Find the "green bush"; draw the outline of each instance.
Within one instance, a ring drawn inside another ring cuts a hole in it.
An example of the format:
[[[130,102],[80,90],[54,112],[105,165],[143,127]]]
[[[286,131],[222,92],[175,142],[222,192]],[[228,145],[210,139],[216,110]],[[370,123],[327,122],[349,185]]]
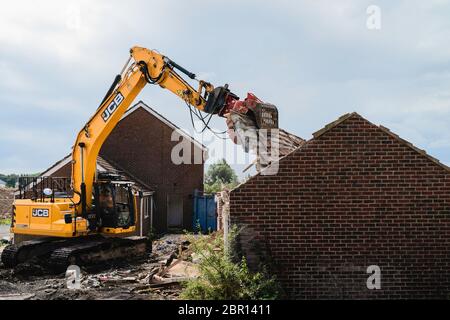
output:
[[[194,257],[198,257],[200,276],[184,283],[184,287],[180,298],[190,300],[264,300],[277,299],[280,294],[280,290],[275,278],[268,275],[263,267],[263,271],[254,273],[248,269],[246,261],[244,257],[237,263],[233,263],[231,256],[225,252],[223,237],[219,235],[214,236],[200,237],[191,236],[190,242]],[[236,232],[230,235],[231,242],[234,241]]]

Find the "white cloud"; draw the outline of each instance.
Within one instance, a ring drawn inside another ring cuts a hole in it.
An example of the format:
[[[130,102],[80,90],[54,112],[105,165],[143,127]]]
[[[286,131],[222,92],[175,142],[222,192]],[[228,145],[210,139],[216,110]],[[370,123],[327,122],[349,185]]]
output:
[[[450,113],[450,64],[448,60],[450,53],[450,0],[418,1],[326,1],[249,1],[227,0],[214,1],[198,0],[192,2],[174,1],[60,1],[54,0],[32,1],[17,0],[4,2],[0,11],[0,108],[3,120],[15,137],[15,149],[2,138],[0,148],[20,156],[24,168],[35,165],[27,156],[28,138],[32,135],[44,140],[50,137],[29,126],[24,134],[20,132],[25,121],[28,126],[36,120],[52,123],[53,135],[64,137],[59,141],[62,155],[67,152],[78,129],[96,108],[113,78],[128,56],[128,50],[133,44],[158,49],[203,78],[217,85],[229,82],[231,90],[244,98],[248,91],[279,106],[281,125],[294,133],[306,138],[314,131],[346,112],[357,111],[373,122],[385,125],[449,164],[450,154],[448,150]],[[179,126],[190,127],[189,112],[177,98],[158,88],[149,87],[140,96]],[[366,7],[374,3],[382,9],[382,27],[379,32],[366,29]],[[53,145],[42,145],[49,157],[41,162],[44,167],[56,160]],[[14,170],[16,162],[1,155],[3,171],[6,163]],[[223,119],[215,119],[212,125],[224,129]]]

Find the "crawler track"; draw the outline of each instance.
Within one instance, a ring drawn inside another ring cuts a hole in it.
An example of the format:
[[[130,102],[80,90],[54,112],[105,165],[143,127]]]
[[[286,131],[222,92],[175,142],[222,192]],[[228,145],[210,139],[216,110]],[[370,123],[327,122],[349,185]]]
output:
[[[58,248],[58,245],[63,245],[61,239],[53,238],[40,238],[40,239],[25,241],[19,244],[15,244],[9,245],[4,249],[1,256],[1,260],[6,267],[12,268],[19,264],[27,261],[35,257],[40,256],[57,248]]]
[[[100,240],[77,244],[69,247],[63,247],[53,251],[50,257],[50,265],[55,268],[62,269],[72,264],[81,265],[91,265],[110,260],[119,259],[142,256],[143,255],[151,250],[151,243],[146,237],[131,237],[129,238],[104,238]]]
[[[97,235],[87,237],[70,239],[52,238],[48,238],[36,240],[26,241],[16,245],[10,245],[5,248],[2,253],[1,259],[4,265],[9,268],[13,268],[20,263],[26,262],[36,257],[41,258],[47,258],[46,263],[50,268],[61,269],[66,267],[71,264],[85,265],[94,264],[115,259],[141,256],[151,250],[151,242],[145,237],[113,238],[108,238]]]

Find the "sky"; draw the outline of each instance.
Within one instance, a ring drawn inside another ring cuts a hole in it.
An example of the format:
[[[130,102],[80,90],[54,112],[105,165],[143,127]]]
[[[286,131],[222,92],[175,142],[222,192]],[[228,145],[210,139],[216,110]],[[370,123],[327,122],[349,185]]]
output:
[[[70,152],[77,132],[94,112],[114,78],[129,56],[129,49],[135,45],[157,50],[216,86],[228,83],[233,92],[242,97],[253,91],[260,99],[278,106],[281,127],[308,140],[312,133],[346,113],[355,111],[375,124],[381,124],[450,166],[450,0],[367,1],[363,0],[259,1],[254,0],[132,1],[64,1],[50,0],[32,1],[16,0],[2,3],[0,16],[0,173],[27,173],[40,172]],[[167,91],[148,85],[138,97],[167,118],[188,132],[192,132],[189,113],[184,103]],[[215,118],[212,126],[218,130],[225,130],[224,119]],[[217,152],[207,162],[215,161],[221,152]],[[239,170],[245,165],[235,165]]]

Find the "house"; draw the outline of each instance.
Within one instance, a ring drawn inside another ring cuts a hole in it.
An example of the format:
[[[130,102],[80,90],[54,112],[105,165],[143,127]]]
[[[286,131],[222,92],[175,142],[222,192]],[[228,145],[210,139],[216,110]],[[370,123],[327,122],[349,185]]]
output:
[[[119,173],[134,183],[135,192],[138,196],[138,214],[136,234],[146,235],[150,232],[165,232],[170,229],[192,229],[193,205],[193,197],[195,190],[203,190],[204,156],[207,149],[172,123],[140,100],[138,103],[129,108],[103,145],[97,160],[97,172],[107,171]],[[190,143],[192,159],[191,163],[175,164],[171,159],[172,150],[180,141],[172,141],[172,134],[175,130],[179,137]],[[70,154],[45,171],[41,176],[60,177],[71,177],[72,166]],[[198,156],[194,160],[193,158],[200,153],[200,162]]]
[[[450,168],[383,127],[374,125],[356,113],[344,116],[315,133],[311,139],[278,161],[278,173],[274,175],[257,174],[227,194],[222,200],[231,221],[242,228],[238,241],[240,250],[247,258],[250,266],[254,268],[261,262],[268,264],[282,284],[289,297],[300,299],[334,299],[447,298],[450,291]]]

